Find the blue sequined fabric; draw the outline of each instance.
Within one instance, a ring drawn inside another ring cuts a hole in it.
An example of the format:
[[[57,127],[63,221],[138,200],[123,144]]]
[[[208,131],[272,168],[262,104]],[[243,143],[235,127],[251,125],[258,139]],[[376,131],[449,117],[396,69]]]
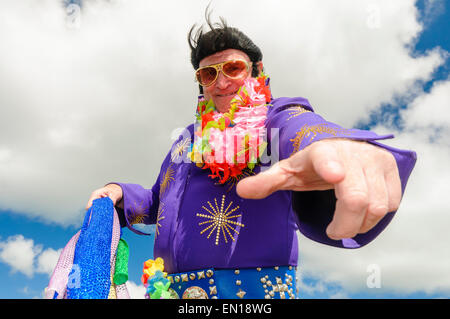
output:
[[[91,208],[87,211],[77,244],[75,249],[73,266],[71,276],[80,276],[78,280],[73,280],[76,284],[67,288],[67,299],[107,299],[110,290],[111,282],[110,267],[112,231],[113,227],[114,209],[113,203],[110,198],[106,197],[94,200]]]
[[[292,266],[275,266],[275,267],[231,269],[214,269],[212,268],[166,275],[171,284],[169,290],[173,298],[188,299],[296,299],[298,294],[296,288],[296,269]]]

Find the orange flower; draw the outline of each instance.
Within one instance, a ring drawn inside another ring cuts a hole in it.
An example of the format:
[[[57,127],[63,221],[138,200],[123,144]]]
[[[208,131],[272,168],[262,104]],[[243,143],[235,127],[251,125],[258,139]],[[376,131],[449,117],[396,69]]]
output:
[[[203,130],[205,126],[206,126],[208,122],[214,120],[213,117],[213,115],[211,111],[210,113],[204,114],[201,116],[202,124],[202,130]]]
[[[164,262],[162,258],[159,257],[155,259],[157,260],[152,260],[150,259],[144,262],[143,274],[141,278],[141,280],[144,284],[147,282],[148,278],[153,276],[157,270],[159,270],[164,273],[162,274],[166,277],[167,273],[163,272],[164,268]]]

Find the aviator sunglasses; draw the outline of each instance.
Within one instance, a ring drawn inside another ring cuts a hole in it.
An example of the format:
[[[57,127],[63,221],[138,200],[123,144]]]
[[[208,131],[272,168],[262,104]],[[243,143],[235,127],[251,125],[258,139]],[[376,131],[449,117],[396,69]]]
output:
[[[206,87],[210,86],[216,82],[219,73],[221,70],[223,74],[229,78],[234,79],[241,78],[247,76],[250,69],[251,64],[243,60],[230,60],[221,63],[210,65],[197,69],[195,73],[197,80],[201,86]]]

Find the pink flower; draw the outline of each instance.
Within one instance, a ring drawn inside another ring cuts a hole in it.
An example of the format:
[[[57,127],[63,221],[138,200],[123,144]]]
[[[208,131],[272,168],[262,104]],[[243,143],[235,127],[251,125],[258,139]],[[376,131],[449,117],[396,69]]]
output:
[[[258,105],[265,104],[266,102],[266,97],[264,93],[262,93],[262,89],[260,87],[260,83],[254,78],[249,78],[245,80],[244,85],[245,88],[249,97],[249,103],[254,105]]]

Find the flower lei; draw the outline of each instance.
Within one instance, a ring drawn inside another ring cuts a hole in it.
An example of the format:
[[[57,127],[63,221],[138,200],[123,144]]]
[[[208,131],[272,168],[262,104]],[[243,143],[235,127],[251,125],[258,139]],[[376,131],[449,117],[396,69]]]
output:
[[[218,112],[212,100],[206,100],[201,96],[198,104],[196,116],[197,122],[194,142],[191,146],[190,159],[200,167],[211,170],[210,178],[218,178],[220,184],[225,184],[230,178],[238,179],[245,169],[252,171],[258,162],[266,147],[265,136],[265,122],[267,111],[267,105],[271,100],[271,93],[268,84],[268,77],[262,73],[256,78],[250,78],[246,80],[230,103],[230,110],[225,113]]]
[[[145,287],[146,291],[145,298],[148,299],[172,299],[172,296],[169,290],[170,285],[170,281],[166,278],[167,274],[166,272],[163,272],[164,268],[164,262],[162,258],[159,257],[154,260],[150,259],[144,262],[143,274],[141,280]]]

